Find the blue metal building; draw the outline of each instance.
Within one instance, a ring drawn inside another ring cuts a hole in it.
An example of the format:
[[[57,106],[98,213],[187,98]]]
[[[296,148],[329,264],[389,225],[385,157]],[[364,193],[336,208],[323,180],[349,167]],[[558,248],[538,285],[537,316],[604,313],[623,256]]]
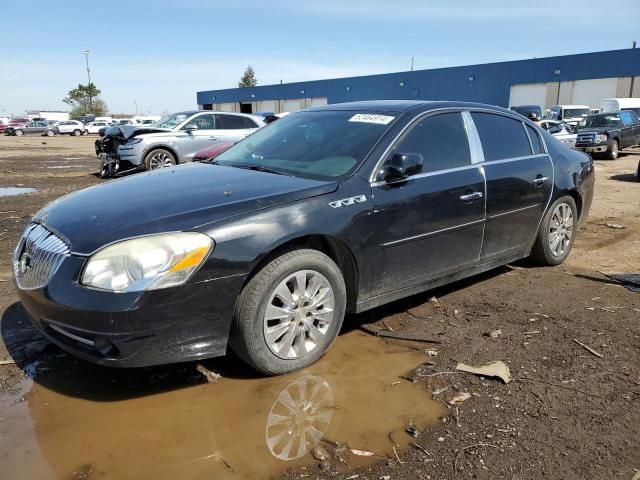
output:
[[[548,107],[554,104],[586,104],[596,108],[603,98],[640,96],[640,49],[618,50],[484,64],[353,77],[241,88],[197,92],[197,102],[200,108],[210,110],[254,112],[261,111],[293,111],[316,105],[374,99],[408,99],[473,101],[504,106],[527,103]]]

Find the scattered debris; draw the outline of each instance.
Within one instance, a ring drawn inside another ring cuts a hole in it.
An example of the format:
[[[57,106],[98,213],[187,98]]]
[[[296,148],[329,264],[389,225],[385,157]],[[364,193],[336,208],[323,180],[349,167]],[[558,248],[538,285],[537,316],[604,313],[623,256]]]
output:
[[[208,369],[201,364],[196,365],[196,370],[202,374],[206,379],[208,383],[216,383],[218,379],[222,378],[223,377],[219,374]]]
[[[435,396],[443,393],[449,390],[449,387],[443,387],[432,391],[432,396]]]
[[[629,290],[633,292],[640,292],[640,273],[636,274],[610,273],[612,274],[603,273],[608,277],[620,283],[624,286]]]
[[[93,464],[83,464],[79,469],[74,471],[71,475],[71,480],[88,480],[93,474],[95,469]]]
[[[439,344],[442,342],[439,340],[424,336],[418,333],[414,334],[410,334],[401,332],[397,332],[386,330],[377,330],[373,328],[368,325],[363,325],[359,328],[366,332],[380,337],[387,338],[412,341],[430,343]]]
[[[432,456],[434,455],[428,451],[423,447],[414,442],[410,442],[409,445],[414,448],[422,452],[427,455]]]
[[[505,363],[501,361],[495,361],[480,367],[476,367],[467,365],[460,363],[456,366],[456,370],[488,377],[498,377],[505,383],[509,383],[511,380],[511,375],[509,369]]]
[[[433,304],[439,304],[439,303],[438,299],[434,296],[430,297],[428,301]]]
[[[632,480],[640,480],[640,470],[638,470],[631,479]]]
[[[600,358],[603,358],[603,355],[598,352],[585,344],[581,342],[576,339],[574,339],[574,342],[592,354]]]
[[[416,427],[412,425],[409,425],[405,427],[405,432],[412,436],[416,438],[421,434],[420,430],[416,428]]]
[[[325,461],[329,459],[329,454],[326,449],[320,446],[316,446],[312,448],[310,452],[313,457],[314,458],[319,461]]]
[[[524,332],[524,335],[529,335],[538,334],[541,332],[538,330],[532,330],[530,331]]]
[[[454,471],[457,471],[457,460],[461,453],[467,450],[479,447],[489,447],[499,449],[500,451],[504,451],[500,447],[492,444],[484,443],[479,443],[471,445],[461,448],[457,453],[454,459],[453,465]]]
[[[608,228],[617,229],[624,229],[625,227],[624,225],[612,223],[607,223],[605,224]]]
[[[426,351],[425,349],[425,354],[429,356],[430,357],[434,357],[438,355],[438,352],[435,350],[427,349]]]
[[[8,365],[12,365],[16,363],[15,360],[11,359],[7,360],[0,360],[0,366]]]
[[[459,393],[449,400],[448,399],[447,403],[453,406],[456,406],[461,404],[465,401],[471,397],[471,394],[466,392],[459,392]]]
[[[502,335],[502,330],[500,329],[497,329],[484,333],[484,336],[488,337],[494,340],[498,338],[498,337]]]
[[[355,455],[368,457],[376,455],[374,453],[374,452],[367,451],[350,448],[349,451]]]
[[[394,332],[394,329],[390,326],[387,323],[385,319],[384,320],[383,318],[382,323],[386,329],[390,332]]]

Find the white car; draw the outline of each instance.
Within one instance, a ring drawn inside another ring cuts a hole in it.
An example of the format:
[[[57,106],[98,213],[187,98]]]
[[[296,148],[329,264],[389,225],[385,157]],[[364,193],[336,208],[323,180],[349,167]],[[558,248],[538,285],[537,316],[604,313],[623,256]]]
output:
[[[64,121],[59,121],[54,124],[59,134],[66,134],[78,136],[88,133],[83,123],[79,121],[73,120],[66,120]]]
[[[540,122],[540,127],[547,131],[563,143],[571,148],[575,147],[577,135],[574,131],[574,126],[566,123],[553,120],[544,120]]]
[[[553,105],[545,116],[545,119],[552,120],[561,121],[572,125],[576,125],[586,117],[591,114],[590,107],[587,105]]]
[[[256,130],[266,125],[260,117],[247,114],[196,110],[175,113],[162,118],[151,125],[143,125],[126,134],[126,142],[118,146],[117,154],[120,160],[150,170],[192,161],[196,153],[222,142],[238,142]]]
[[[111,125],[111,123],[107,123],[106,121],[93,121],[95,122],[90,122],[85,125],[86,130],[90,134],[98,134],[100,129]]]

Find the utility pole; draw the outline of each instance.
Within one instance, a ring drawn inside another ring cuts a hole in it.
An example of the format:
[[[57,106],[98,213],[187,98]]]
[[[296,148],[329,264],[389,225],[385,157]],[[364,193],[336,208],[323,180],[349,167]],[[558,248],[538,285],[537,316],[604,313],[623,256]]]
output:
[[[631,98],[633,97],[633,93],[634,87],[635,76],[632,75],[631,78],[629,93],[629,98]],[[635,49],[637,44],[635,40],[633,40],[632,45],[632,49]]]
[[[411,60],[411,66],[410,70],[413,71],[414,69],[414,58],[412,55]]]
[[[90,74],[89,62],[88,57],[89,59],[90,50],[84,50],[81,52],[84,56],[85,54],[86,62],[86,67],[88,79],[88,88],[90,93],[91,83]],[[91,94],[89,93],[89,109],[91,109],[92,103],[92,101]]]
[[[137,100],[134,100],[135,108],[135,114],[137,117],[138,111]]]

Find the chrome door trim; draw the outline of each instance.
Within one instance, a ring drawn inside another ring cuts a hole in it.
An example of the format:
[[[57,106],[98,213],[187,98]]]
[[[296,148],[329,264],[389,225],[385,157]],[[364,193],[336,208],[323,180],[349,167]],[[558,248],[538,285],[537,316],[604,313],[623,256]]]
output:
[[[430,172],[425,172],[407,177],[405,179],[401,179],[390,181],[381,180],[371,183],[370,187],[378,187],[386,185],[393,185],[399,183],[404,183],[415,179],[419,179],[434,176],[460,171],[471,169],[479,169],[481,165],[475,164],[471,164],[464,166]]]
[[[383,248],[385,248],[412,241],[432,236],[449,231],[459,229],[481,223],[484,223],[484,218],[478,220],[448,227],[430,232],[414,236],[404,238],[390,242],[384,243],[380,245]]]
[[[487,217],[487,220],[490,220],[501,217],[511,214],[516,213],[530,209],[535,208],[540,206],[542,204],[535,204],[523,207],[499,213]]]

